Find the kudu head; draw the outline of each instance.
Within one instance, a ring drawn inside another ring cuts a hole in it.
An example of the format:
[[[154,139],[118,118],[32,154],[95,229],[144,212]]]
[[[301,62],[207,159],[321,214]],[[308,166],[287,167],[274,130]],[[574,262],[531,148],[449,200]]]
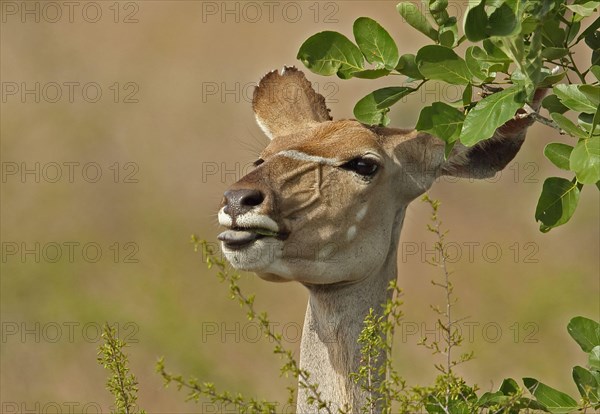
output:
[[[219,216],[220,225],[228,229],[219,236],[225,256],[236,269],[257,272],[263,279],[279,281],[298,281],[307,285],[318,285],[356,282],[378,271],[390,256],[396,261],[397,239],[407,205],[430,188],[433,182],[442,175],[479,178],[491,177],[513,158],[521,146],[529,119],[514,119],[498,130],[495,137],[469,149],[458,143],[448,157],[444,158],[444,143],[435,137],[415,131],[367,126],[355,120],[332,121],[324,97],[314,91],[302,72],[292,67],[268,73],[254,90],[253,107],[258,124],[271,140],[255,163],[256,168],[226,190]]]

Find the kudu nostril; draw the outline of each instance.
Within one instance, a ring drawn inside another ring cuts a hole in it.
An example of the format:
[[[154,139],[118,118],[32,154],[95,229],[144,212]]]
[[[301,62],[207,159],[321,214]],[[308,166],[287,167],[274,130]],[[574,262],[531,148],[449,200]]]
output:
[[[225,193],[225,213],[235,216],[243,214],[248,211],[252,210],[254,207],[258,206],[264,201],[265,197],[263,193],[259,190],[253,189],[240,189],[238,190],[230,190]]]
[[[264,200],[264,195],[258,190],[241,190],[244,191],[249,191],[246,193],[241,195],[240,202],[242,206],[247,206],[252,207],[260,205]]]

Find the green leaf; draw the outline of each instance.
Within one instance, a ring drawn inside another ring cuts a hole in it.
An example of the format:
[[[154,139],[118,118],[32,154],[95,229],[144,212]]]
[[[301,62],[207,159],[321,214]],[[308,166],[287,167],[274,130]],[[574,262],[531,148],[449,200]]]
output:
[[[460,141],[467,146],[472,146],[478,142],[492,137],[497,128],[514,117],[516,111],[523,106],[524,101],[523,96],[523,91],[519,86],[515,85],[500,92],[491,95],[479,101],[471,111],[466,116],[460,137]]]
[[[544,45],[551,47],[562,47],[564,44],[566,38],[566,34],[564,29],[560,27],[560,19],[546,19],[543,25],[542,30],[544,37]]]
[[[396,68],[397,71],[411,78],[416,79],[424,79],[423,75],[419,71],[415,60],[416,56],[412,54],[405,54],[400,57],[399,62]]]
[[[375,79],[383,77],[389,75],[391,71],[387,69],[383,68],[385,69],[371,69],[355,72],[352,73],[352,76],[356,78],[365,79]]]
[[[398,100],[414,91],[414,88],[406,87],[387,87],[375,91],[367,95],[357,102],[354,108],[354,116],[361,122],[371,125],[386,125],[390,122],[386,114],[389,112],[389,107],[396,103]]]
[[[591,114],[584,113],[580,113],[577,120],[578,125],[586,131],[589,137],[593,135],[596,135],[600,134],[600,130],[596,133],[592,134],[592,127],[594,124],[593,120],[595,116]]]
[[[600,3],[600,2],[596,1],[589,1],[582,4],[574,4],[565,6],[577,15],[574,21],[580,21],[584,17],[588,17],[592,15]]]
[[[545,180],[541,194],[536,208],[535,217],[536,221],[541,221],[540,228],[541,232],[546,232],[553,228],[566,223],[573,215],[578,204],[580,191],[576,183],[570,181],[563,178],[555,177],[550,177]]]
[[[544,48],[542,52],[542,56],[546,59],[551,60],[559,59],[567,55],[568,53],[568,49],[560,47],[546,47],[548,48]]]
[[[489,37],[488,30],[488,17],[485,8],[485,1],[481,1],[481,3],[469,9],[465,17],[463,26],[464,32],[468,40],[474,43]]]
[[[467,402],[459,400],[451,400],[448,406],[448,410],[449,414],[471,414],[471,411],[469,409],[469,405]]]
[[[482,395],[477,402],[477,407],[489,407],[493,405],[502,404],[510,400],[510,397],[503,395],[503,393],[499,391],[495,392],[487,392]]]
[[[570,158],[570,169],[576,173],[577,181],[584,184],[593,184],[600,180],[600,135],[594,135],[589,138],[581,139],[579,141],[572,152]]]
[[[462,112],[442,102],[435,102],[430,106],[423,108],[420,114],[416,127],[417,130],[427,132],[441,139],[447,144],[452,144],[458,139],[465,117]],[[453,145],[446,145],[447,153]]]
[[[514,379],[510,378],[506,378],[508,379],[504,379],[499,389],[504,395],[509,396],[518,393],[520,389],[517,383]]]
[[[549,143],[544,149],[544,155],[556,166],[561,169],[569,171],[569,159],[573,148],[572,146],[560,143]]]
[[[362,53],[369,63],[377,65],[377,69],[385,68],[391,70],[395,68],[398,63],[399,55],[397,47],[394,41],[386,30],[378,23],[374,20],[367,17],[360,17],[354,22],[353,31],[356,42]]]
[[[484,49],[488,56],[488,61],[496,63],[500,63],[504,65],[503,71],[506,71],[508,68],[508,64],[512,62],[511,58],[504,52],[501,46],[501,42],[499,42],[497,38],[492,38],[488,39],[485,39],[482,43]]]
[[[600,345],[600,324],[593,320],[582,316],[578,316],[571,319],[567,327],[567,330],[569,334],[579,345],[584,352],[591,352],[593,348]]]
[[[471,85],[467,85],[464,90],[462,96],[462,106],[465,107],[469,106],[471,104],[473,92],[473,86]]]
[[[563,115],[558,113],[551,113],[552,118],[561,129],[571,136],[579,138],[583,138],[587,137],[587,133],[576,125],[569,119]]]
[[[417,6],[410,2],[401,2],[396,6],[397,10],[400,14],[406,21],[410,25],[436,42],[438,39],[438,33],[431,25],[424,15],[420,11]]]
[[[542,68],[540,83],[536,86],[540,88],[543,87],[550,87],[555,84],[561,81],[566,75],[566,71],[559,72],[557,73],[553,73]],[[556,95],[548,95],[552,96],[556,97]],[[565,110],[567,109],[565,106]]]
[[[588,364],[590,368],[596,371],[600,371],[600,345],[594,347],[589,354]]]
[[[465,53],[465,60],[468,68],[471,72],[472,76],[483,81],[489,76],[487,71],[491,65],[480,58],[486,54],[482,49],[477,46],[470,46]]]
[[[579,91],[588,99],[591,104],[597,108],[600,106],[600,86],[586,85],[579,85]]]
[[[429,45],[421,48],[418,52],[416,58],[417,65],[420,72],[425,78],[444,81],[451,84],[468,85],[471,81],[471,74],[465,61],[461,58],[451,49],[444,46],[434,45]]]
[[[324,31],[316,34],[307,39],[302,45],[298,53],[297,58],[302,61],[305,66],[313,72],[321,75],[328,76],[336,74],[343,79],[347,79],[352,77],[354,72],[363,71],[364,58],[359,48],[343,35],[339,33],[331,31]]]
[[[574,366],[572,374],[573,378],[582,397],[592,402],[596,402],[600,401],[600,385],[597,381],[596,377],[592,373],[586,369],[580,366]]]
[[[444,25],[440,26],[439,31],[438,39],[440,44],[444,46],[450,47],[454,47],[457,43],[458,38],[459,38],[458,34],[458,30],[455,17],[451,17]]]
[[[454,20],[456,23],[456,18],[450,16],[446,10],[448,7],[448,0],[429,0],[429,11],[436,23],[440,26],[446,25],[450,21]]]
[[[470,46],[465,53],[465,59],[468,67],[474,77],[484,80],[495,77],[497,71],[502,70],[503,64],[498,63],[497,59],[488,55],[486,51],[477,46]],[[484,78],[480,78],[483,74]]]
[[[546,406],[537,401],[524,397],[520,397],[515,407],[513,407],[517,409],[514,411],[509,411],[510,414],[517,414],[523,411],[526,413],[530,413],[530,410],[534,410],[548,412]]]
[[[493,12],[489,17],[489,35],[494,36],[509,36],[518,33],[520,30],[520,25],[514,11],[505,2]]]
[[[552,94],[545,97],[542,102],[542,107],[548,110],[549,113],[559,113],[561,114],[569,110],[567,107],[562,104],[560,100],[556,95]]]
[[[518,399],[516,404],[512,405],[510,410],[505,412],[508,414],[516,414],[522,411],[531,410],[538,410],[547,411],[545,407],[538,402],[525,397],[522,397]],[[508,378],[503,380],[498,392],[493,394],[502,393],[510,402],[510,399],[514,398],[513,396],[521,392],[520,388],[515,380],[511,378]],[[497,402],[502,403],[501,400]]]
[[[533,378],[522,378],[525,385],[538,402],[542,403],[552,413],[568,413],[577,409],[578,405],[576,401],[568,395],[546,385]]]
[[[580,30],[581,22],[576,19],[575,19],[570,26],[571,26],[569,32],[568,30],[567,36],[566,43],[569,44],[571,43]]]
[[[595,65],[590,68],[590,72],[595,76],[597,81],[600,81],[600,66]]]
[[[596,131],[596,126],[600,124],[600,105],[598,109],[592,118],[592,122],[588,137],[590,137],[594,135],[600,135],[600,131]],[[580,119],[582,115],[583,116],[587,115],[589,114],[582,114],[584,113],[580,114]]]
[[[596,113],[597,108],[586,96],[579,88],[578,85],[569,85],[562,84],[554,86],[553,91],[565,106],[575,111],[589,113]]]
[[[535,18],[532,16],[525,16],[521,22],[521,35],[528,35],[534,32],[539,29],[539,20]]]

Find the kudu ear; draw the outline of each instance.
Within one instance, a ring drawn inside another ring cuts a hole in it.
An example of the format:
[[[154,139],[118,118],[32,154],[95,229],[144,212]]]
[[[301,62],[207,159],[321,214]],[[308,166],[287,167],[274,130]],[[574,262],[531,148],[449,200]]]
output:
[[[531,117],[527,117],[525,110],[520,108],[515,117],[496,130],[494,136],[471,147],[466,147],[458,142],[447,159],[442,164],[438,174],[458,177],[477,178],[487,178],[492,177],[499,171],[505,168],[508,163],[516,156],[524,141],[527,129],[534,121]],[[548,89],[537,89],[530,107],[535,111],[539,109],[542,100]]]
[[[280,75],[276,69],[263,77],[254,91],[252,104],[258,124],[267,136],[271,139],[277,136],[284,136],[322,122],[331,120],[328,109],[325,103],[325,98],[314,90],[303,73],[294,67],[284,67]]]

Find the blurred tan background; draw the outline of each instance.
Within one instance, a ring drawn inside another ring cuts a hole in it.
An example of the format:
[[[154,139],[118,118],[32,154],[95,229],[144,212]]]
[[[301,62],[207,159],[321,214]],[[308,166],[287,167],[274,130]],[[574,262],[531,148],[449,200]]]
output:
[[[129,341],[131,366],[140,383],[140,405],[151,413],[215,412],[219,407],[184,402],[184,394],[164,387],[153,367],[158,356],[164,356],[169,369],[251,396],[284,401],[291,381],[279,379],[279,359],[272,355],[272,344],[257,338],[256,325],[248,324],[244,314],[188,242],[193,232],[215,243],[219,230],[215,216],[224,189],[239,178],[267,141],[254,122],[250,104],[253,85],[268,71],[286,65],[302,65],[294,58],[304,39],[320,30],[337,30],[351,37],[353,21],[360,16],[374,17],[390,31],[402,53],[414,53],[428,40],[408,27],[395,10],[396,1],[278,2],[157,1],[73,2],[2,1],[1,52],[2,101],[1,114],[2,197],[1,202],[1,403],[3,412],[48,411],[59,406],[62,412],[109,412],[112,401],[105,387],[106,372],[96,363],[99,327],[106,321],[117,324],[121,337]],[[576,213],[569,224],[543,235],[532,217],[544,177],[560,174],[542,155],[542,146],[551,141],[569,142],[551,129],[535,125],[521,153],[497,179],[480,182],[442,180],[430,193],[443,202],[441,215],[455,249],[454,277],[459,301],[455,314],[466,317],[463,351],[475,350],[476,360],[460,367],[460,373],[486,390],[497,387],[503,378],[531,376],[576,395],[570,372],[572,366],[586,364],[582,354],[566,332],[566,324],[575,314],[600,319],[598,190],[586,186]],[[418,200],[409,208],[403,231],[399,282],[404,291],[405,322],[396,339],[397,368],[411,384],[430,384],[435,375],[432,363],[441,361],[416,344],[422,334],[432,338],[435,316],[428,305],[443,303],[441,292],[429,284],[440,273],[423,261],[434,244],[425,229],[430,211]],[[245,292],[257,294],[256,307],[267,310],[291,348],[297,352],[307,296],[304,288],[295,284],[271,284],[246,274],[242,281]],[[352,117],[353,103],[373,89],[403,81],[401,77],[373,81],[324,78],[309,74],[337,118]],[[413,126],[425,102],[443,98],[456,99],[459,91],[434,85],[392,109],[392,126]],[[462,13],[465,4],[453,2],[454,11]],[[589,60],[582,50],[577,58]]]

